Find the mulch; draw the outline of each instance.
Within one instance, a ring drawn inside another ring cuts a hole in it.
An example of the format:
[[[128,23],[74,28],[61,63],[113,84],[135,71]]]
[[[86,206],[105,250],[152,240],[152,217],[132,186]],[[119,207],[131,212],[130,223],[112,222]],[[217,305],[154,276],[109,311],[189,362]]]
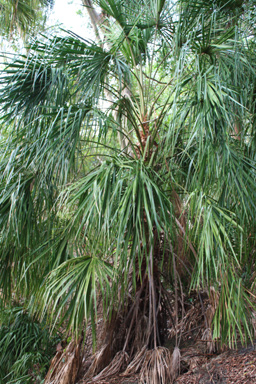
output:
[[[176,380],[175,384],[256,384],[256,351],[245,349],[246,350],[234,351],[229,351],[211,359],[208,363],[198,366],[182,375]]]

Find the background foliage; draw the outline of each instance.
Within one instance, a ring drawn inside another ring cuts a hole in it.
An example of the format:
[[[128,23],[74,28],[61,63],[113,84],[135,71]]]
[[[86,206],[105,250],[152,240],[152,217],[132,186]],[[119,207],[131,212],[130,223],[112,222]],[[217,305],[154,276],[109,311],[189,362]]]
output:
[[[44,322],[40,323],[26,312],[22,307],[14,306],[7,309],[2,309],[1,313],[0,332],[0,383],[41,383],[46,375],[49,363],[56,349],[56,343],[60,340],[58,334],[50,335],[49,331]]]

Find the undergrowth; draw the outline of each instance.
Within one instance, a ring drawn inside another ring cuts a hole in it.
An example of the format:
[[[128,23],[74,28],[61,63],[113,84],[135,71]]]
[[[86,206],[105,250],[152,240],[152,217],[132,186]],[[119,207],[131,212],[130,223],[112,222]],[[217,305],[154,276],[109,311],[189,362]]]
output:
[[[57,333],[50,335],[49,330],[44,322],[40,323],[34,318],[21,306],[13,306],[15,307],[2,309],[0,316],[0,384],[36,384],[43,383],[44,378],[49,366],[50,361],[56,350],[56,345],[60,339]]]

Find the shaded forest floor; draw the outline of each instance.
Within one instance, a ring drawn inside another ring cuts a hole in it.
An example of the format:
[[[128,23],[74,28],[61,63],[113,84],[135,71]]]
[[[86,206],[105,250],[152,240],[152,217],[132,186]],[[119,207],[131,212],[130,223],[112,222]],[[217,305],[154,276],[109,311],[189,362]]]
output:
[[[251,384],[256,383],[256,351],[253,346],[252,347],[241,349],[237,351],[232,351],[230,350],[211,358],[207,357],[207,361],[200,361],[200,356],[198,362],[194,364],[194,367],[191,367],[188,372],[183,374],[176,380],[176,384],[234,384],[232,383],[241,384]]]
[[[201,352],[199,348],[193,347],[181,350],[181,370],[188,370],[184,373],[181,373],[174,384],[256,384],[256,345],[245,348],[240,348],[237,350],[228,350],[220,354],[216,354],[212,355]],[[97,384],[139,384],[139,375],[134,375],[130,377],[125,377],[121,375],[116,375],[105,380],[97,381]],[[85,381],[81,380],[78,384],[81,384]],[[96,383],[94,380],[92,383]]]

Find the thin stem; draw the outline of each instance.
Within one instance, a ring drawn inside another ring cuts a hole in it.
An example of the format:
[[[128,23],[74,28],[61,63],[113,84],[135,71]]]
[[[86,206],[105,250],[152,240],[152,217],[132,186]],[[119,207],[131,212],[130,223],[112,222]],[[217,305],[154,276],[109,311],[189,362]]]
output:
[[[174,278],[175,296],[175,328],[176,348],[178,345],[178,332],[177,334],[178,328],[178,299],[177,282],[177,275],[176,264],[175,259],[174,252],[172,253],[173,263]]]

